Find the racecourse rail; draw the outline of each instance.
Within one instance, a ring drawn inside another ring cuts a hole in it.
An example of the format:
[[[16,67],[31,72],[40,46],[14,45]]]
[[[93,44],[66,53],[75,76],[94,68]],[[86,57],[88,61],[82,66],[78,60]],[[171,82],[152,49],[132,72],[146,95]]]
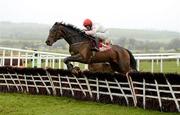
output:
[[[139,70],[139,66],[142,60],[151,60],[151,72],[139,72],[131,73],[124,75],[117,73],[92,73],[88,71],[85,71],[75,75],[66,69],[66,66],[62,63],[63,59],[70,55],[64,54],[43,52],[11,48],[0,47],[0,92],[20,92],[24,93],[49,95],[60,96],[69,96],[80,99],[85,100],[89,100],[101,102],[106,103],[114,103],[123,105],[128,106],[140,107],[146,109],[153,109],[166,112],[180,112],[180,75],[175,73],[163,73],[163,61],[171,59],[176,60],[176,66],[179,66],[180,53],[168,53],[146,54],[134,54]],[[154,60],[156,63],[160,63],[161,73],[152,73],[154,68],[153,69]],[[87,65],[83,65],[83,69],[87,69]],[[79,63],[74,63],[74,65],[81,66]],[[11,66],[4,66],[9,64]],[[23,64],[21,63],[23,60]],[[19,66],[23,66],[22,68]]]
[[[13,65],[13,61],[17,60],[17,62],[15,65],[18,67],[22,66],[20,63],[23,59],[23,66],[25,67],[30,67],[30,65],[33,69],[34,67],[41,68],[47,68],[45,67],[57,68],[61,69],[62,68],[66,69],[66,67],[63,62],[63,59],[68,56],[70,55],[66,54],[54,53],[38,51],[20,49],[12,48],[0,47],[0,64],[1,66],[8,65],[8,64],[4,63],[8,60],[9,60],[9,64],[11,66]],[[151,72],[154,72],[154,68],[155,62],[160,64],[160,72],[163,72],[163,61],[171,59],[174,60],[176,60],[176,65],[174,66],[179,66],[180,53],[153,53],[149,54],[132,54],[134,55],[137,62],[137,69],[140,70],[140,67],[141,61],[148,60],[146,61],[151,61]],[[84,69],[86,69],[89,67],[85,64],[82,66],[80,66]],[[75,61],[74,65],[79,66],[79,63],[76,63]]]

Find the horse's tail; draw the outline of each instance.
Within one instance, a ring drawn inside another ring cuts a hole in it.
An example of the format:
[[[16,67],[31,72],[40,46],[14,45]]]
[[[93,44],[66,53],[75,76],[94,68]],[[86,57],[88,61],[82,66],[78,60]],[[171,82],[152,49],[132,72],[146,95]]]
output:
[[[137,71],[137,64],[135,59],[133,55],[130,51],[126,49],[129,54],[130,58],[130,66],[133,70]]]

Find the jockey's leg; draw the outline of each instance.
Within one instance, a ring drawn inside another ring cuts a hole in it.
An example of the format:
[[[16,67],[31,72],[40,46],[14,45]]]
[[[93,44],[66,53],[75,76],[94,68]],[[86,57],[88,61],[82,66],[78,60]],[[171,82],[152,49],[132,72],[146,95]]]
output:
[[[98,47],[99,38],[98,37],[94,37],[96,38],[92,41],[94,42],[92,50],[95,51],[99,51],[99,45]]]

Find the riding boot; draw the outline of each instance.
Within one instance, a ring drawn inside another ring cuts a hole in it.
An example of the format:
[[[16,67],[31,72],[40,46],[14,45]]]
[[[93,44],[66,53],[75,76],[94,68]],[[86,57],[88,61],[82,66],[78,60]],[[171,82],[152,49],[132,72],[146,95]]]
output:
[[[98,44],[98,39],[97,37],[94,41],[94,44],[92,50],[98,52],[99,51]]]

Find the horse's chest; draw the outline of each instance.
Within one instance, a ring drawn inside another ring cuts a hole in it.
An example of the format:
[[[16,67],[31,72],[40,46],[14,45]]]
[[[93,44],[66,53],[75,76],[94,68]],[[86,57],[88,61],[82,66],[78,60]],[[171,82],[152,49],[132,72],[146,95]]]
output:
[[[72,48],[72,46],[69,50],[70,54],[73,55],[78,54],[79,53],[79,49],[77,48]]]
[[[89,44],[78,44],[76,45],[70,46],[69,51],[71,55],[74,55],[79,54],[84,58],[89,57],[87,55],[90,51]]]

